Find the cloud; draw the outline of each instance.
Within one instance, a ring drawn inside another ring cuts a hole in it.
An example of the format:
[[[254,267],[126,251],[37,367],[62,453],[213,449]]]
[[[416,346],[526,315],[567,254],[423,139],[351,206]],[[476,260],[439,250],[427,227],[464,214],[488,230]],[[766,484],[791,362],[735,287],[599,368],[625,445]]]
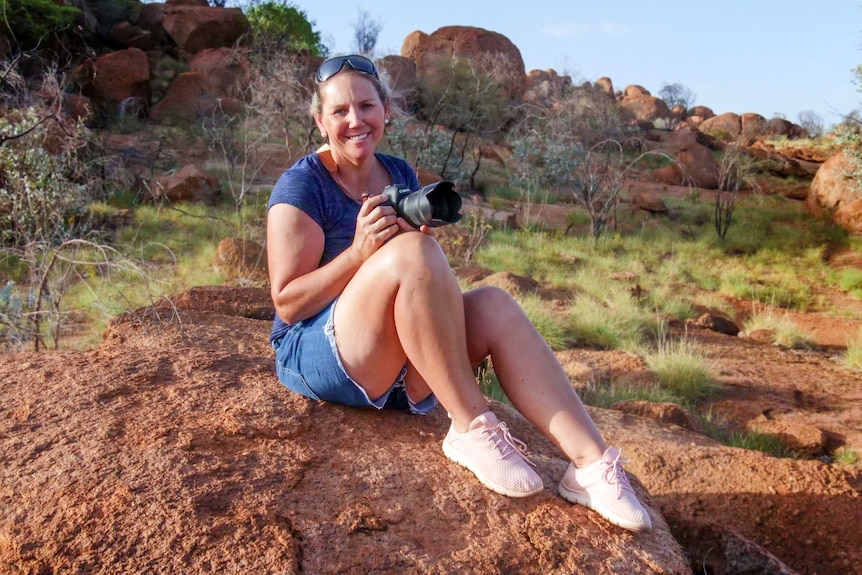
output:
[[[560,38],[580,36],[612,36],[617,37],[626,35],[629,31],[625,25],[617,23],[603,23],[598,25],[588,24],[570,24],[555,24],[544,27],[539,31],[542,35]]]

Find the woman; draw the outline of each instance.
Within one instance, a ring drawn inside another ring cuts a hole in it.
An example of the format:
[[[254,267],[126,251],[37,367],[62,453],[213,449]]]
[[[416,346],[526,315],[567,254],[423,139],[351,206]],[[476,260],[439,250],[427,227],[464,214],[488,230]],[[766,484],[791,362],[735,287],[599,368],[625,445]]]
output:
[[[351,405],[407,409],[425,415],[439,403],[447,410],[452,423],[442,445],[445,456],[471,470],[486,487],[512,497],[525,497],[543,490],[542,481],[523,454],[524,446],[491,411],[474,377],[474,367],[490,355],[499,383],[515,407],[559,447],[572,461],[558,490],[565,499],[593,508],[613,523],[634,531],[650,531],[651,520],[629,485],[617,448],[607,447],[556,358],[517,303],[504,291],[490,286],[462,293],[443,252],[425,227],[418,231],[397,215],[380,192],[388,185],[419,189],[416,173],[404,160],[376,152],[391,113],[388,90],[371,60],[352,54],[324,60],[316,74],[317,88],[309,111],[328,144],[288,169],[274,186],[268,207],[267,232],[268,264],[276,315],[270,341],[275,349],[278,378],[291,390],[312,398]]]

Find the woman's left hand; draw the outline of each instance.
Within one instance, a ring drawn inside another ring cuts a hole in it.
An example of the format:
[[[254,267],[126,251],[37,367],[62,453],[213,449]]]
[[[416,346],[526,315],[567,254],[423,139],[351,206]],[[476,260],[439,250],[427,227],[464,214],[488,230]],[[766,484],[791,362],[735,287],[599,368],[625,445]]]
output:
[[[418,231],[424,234],[428,235],[433,236],[432,232],[432,228],[424,224],[418,229],[409,223],[402,217],[397,217],[397,223],[401,232],[413,232]]]

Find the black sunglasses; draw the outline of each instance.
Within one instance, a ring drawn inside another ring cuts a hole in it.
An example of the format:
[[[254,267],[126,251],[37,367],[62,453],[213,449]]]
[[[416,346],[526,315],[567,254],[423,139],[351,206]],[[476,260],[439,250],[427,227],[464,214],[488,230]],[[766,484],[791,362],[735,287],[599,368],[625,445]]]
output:
[[[378,78],[378,74],[374,63],[366,57],[359,55],[335,56],[324,61],[316,71],[315,78],[318,84],[326,81],[341,72],[344,67],[348,65],[352,69]]]

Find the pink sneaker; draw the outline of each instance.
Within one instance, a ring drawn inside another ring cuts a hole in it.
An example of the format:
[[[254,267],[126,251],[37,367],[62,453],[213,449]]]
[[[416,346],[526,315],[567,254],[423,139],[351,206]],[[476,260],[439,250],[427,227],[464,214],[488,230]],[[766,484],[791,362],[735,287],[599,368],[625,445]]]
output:
[[[612,523],[629,530],[640,532],[651,531],[652,527],[649,514],[637,498],[622,467],[624,462],[620,457],[620,449],[610,446],[603,455],[602,459],[583,468],[577,468],[571,463],[559,486],[558,490],[561,496],[568,501],[582,505],[596,511]]]
[[[458,433],[452,425],[443,442],[443,453],[451,460],[465,467],[476,475],[480,482],[495,492],[512,497],[524,497],[537,493],[543,489],[542,480],[532,468],[533,464],[524,454],[526,447],[524,443],[512,437],[505,423],[499,422],[494,413],[487,411],[473,419],[466,433]]]

